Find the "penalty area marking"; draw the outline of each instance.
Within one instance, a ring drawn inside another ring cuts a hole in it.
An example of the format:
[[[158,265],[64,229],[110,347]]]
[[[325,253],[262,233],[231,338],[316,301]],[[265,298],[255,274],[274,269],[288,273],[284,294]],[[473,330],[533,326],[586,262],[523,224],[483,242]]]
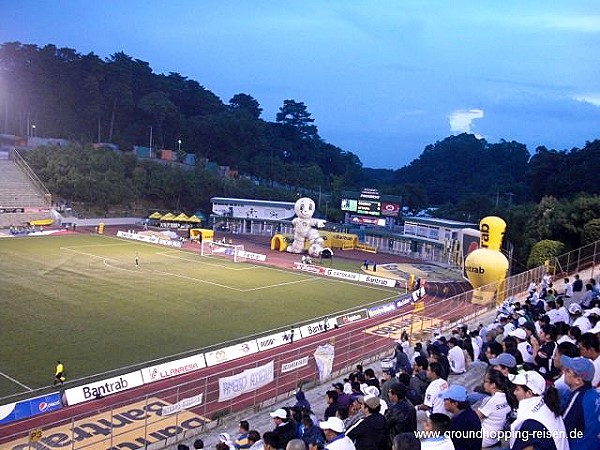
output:
[[[15,379],[6,374],[2,372],[0,372],[0,375],[13,382],[29,391],[33,391],[33,389]]]
[[[170,258],[183,260],[189,262],[191,262],[207,266],[211,266],[236,271],[252,270],[262,267],[257,265],[248,265],[241,267],[232,267],[229,265],[217,264],[209,263],[201,261],[196,258],[188,258],[180,256],[169,254],[173,252],[156,252],[156,254]],[[202,258],[212,258],[209,256],[199,256]]]

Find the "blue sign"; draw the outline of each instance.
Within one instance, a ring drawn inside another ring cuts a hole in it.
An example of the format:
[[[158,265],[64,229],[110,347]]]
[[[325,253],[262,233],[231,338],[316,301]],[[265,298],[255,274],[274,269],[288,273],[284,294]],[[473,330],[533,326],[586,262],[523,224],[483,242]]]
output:
[[[33,398],[6,405],[0,406],[0,424],[4,424],[31,417],[37,415],[42,414],[62,408],[61,397],[59,393],[53,393],[47,395]]]

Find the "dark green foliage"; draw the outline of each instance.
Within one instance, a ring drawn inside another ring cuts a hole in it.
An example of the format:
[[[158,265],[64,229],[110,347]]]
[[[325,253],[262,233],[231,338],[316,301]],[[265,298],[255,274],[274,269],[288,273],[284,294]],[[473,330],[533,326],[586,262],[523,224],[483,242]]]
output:
[[[600,240],[600,219],[592,219],[584,225],[583,231],[583,235],[582,244],[589,244]]]
[[[0,73],[8,96],[0,106],[0,133],[28,136],[28,126],[35,122],[37,136],[67,138],[79,142],[109,142],[117,144],[126,152],[134,145],[149,146],[151,127],[153,132],[153,147],[176,150],[180,139],[183,151],[254,176],[272,183],[329,190],[330,176],[335,175],[346,177],[345,183],[352,186],[360,179],[361,162],[357,156],[325,142],[319,137],[312,117],[304,103],[286,99],[275,123],[259,119],[263,109],[251,95],[242,93],[234,95],[227,106],[216,96],[197,82],[174,72],[155,75],[148,63],[118,52],[103,60],[93,54],[81,56],[75,50],[48,45],[41,47],[14,42],[0,45]]]
[[[564,253],[565,248],[564,244],[558,241],[550,240],[542,240],[534,245],[531,251],[531,253],[527,261],[527,265],[529,269],[544,265],[546,261],[550,261],[554,258]]]
[[[420,157],[398,170],[364,168],[358,156],[322,140],[305,103],[286,98],[273,121],[263,120],[261,104],[248,93],[237,93],[226,104],[202,85],[175,72],[155,75],[148,63],[118,52],[103,60],[92,53],[84,56],[71,49],[48,45],[41,47],[13,42],[0,45],[0,67],[4,96],[0,101],[0,133],[27,136],[28,126],[35,122],[37,136],[65,137],[79,143],[108,142],[119,144],[123,154],[91,150],[79,145],[30,153],[29,160],[54,195],[107,210],[114,204],[131,211],[150,204],[155,208],[208,211],[210,196],[233,196],[292,201],[298,191],[317,196],[322,191],[329,220],[340,221],[344,216],[338,208],[342,190],[357,191],[364,187],[378,188],[384,194],[402,196],[409,213],[436,206],[436,216],[476,223],[483,217],[494,213],[508,220],[507,238],[513,245],[515,258],[523,269],[532,245],[544,239],[559,240],[570,250],[595,237],[597,225],[592,221],[600,216],[600,183],[596,182],[600,167],[600,140],[587,141],[584,147],[561,150],[538,147],[532,157],[525,145],[506,140],[493,144],[469,134],[450,136],[425,147]],[[127,151],[134,145],[148,146],[151,127],[155,150],[177,149],[180,138],[182,153],[194,153],[202,163],[192,170],[139,161]],[[245,177],[225,180],[203,166],[205,160],[237,170]]]

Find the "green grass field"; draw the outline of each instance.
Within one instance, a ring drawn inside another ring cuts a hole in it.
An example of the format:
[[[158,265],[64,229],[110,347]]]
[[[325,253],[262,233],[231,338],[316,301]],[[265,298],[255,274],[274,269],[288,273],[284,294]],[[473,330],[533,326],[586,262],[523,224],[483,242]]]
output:
[[[154,245],[122,240],[113,237],[66,235],[40,238],[0,239],[0,306],[2,311],[0,326],[2,341],[0,348],[0,397],[24,391],[23,385],[33,389],[51,384],[56,359],[62,359],[70,380],[195,349],[290,325],[357,306],[397,297],[398,291],[374,286],[362,285],[249,263],[235,263],[222,257],[203,257],[198,254]],[[139,254],[140,268],[135,267],[135,253]]]

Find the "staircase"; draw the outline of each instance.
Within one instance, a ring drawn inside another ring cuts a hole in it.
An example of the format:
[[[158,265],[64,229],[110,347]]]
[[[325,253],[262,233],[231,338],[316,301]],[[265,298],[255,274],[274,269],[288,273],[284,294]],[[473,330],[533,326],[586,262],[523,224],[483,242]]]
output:
[[[51,195],[18,153],[14,150],[0,152],[0,227],[16,226],[35,220],[48,219],[52,217],[50,213]]]

